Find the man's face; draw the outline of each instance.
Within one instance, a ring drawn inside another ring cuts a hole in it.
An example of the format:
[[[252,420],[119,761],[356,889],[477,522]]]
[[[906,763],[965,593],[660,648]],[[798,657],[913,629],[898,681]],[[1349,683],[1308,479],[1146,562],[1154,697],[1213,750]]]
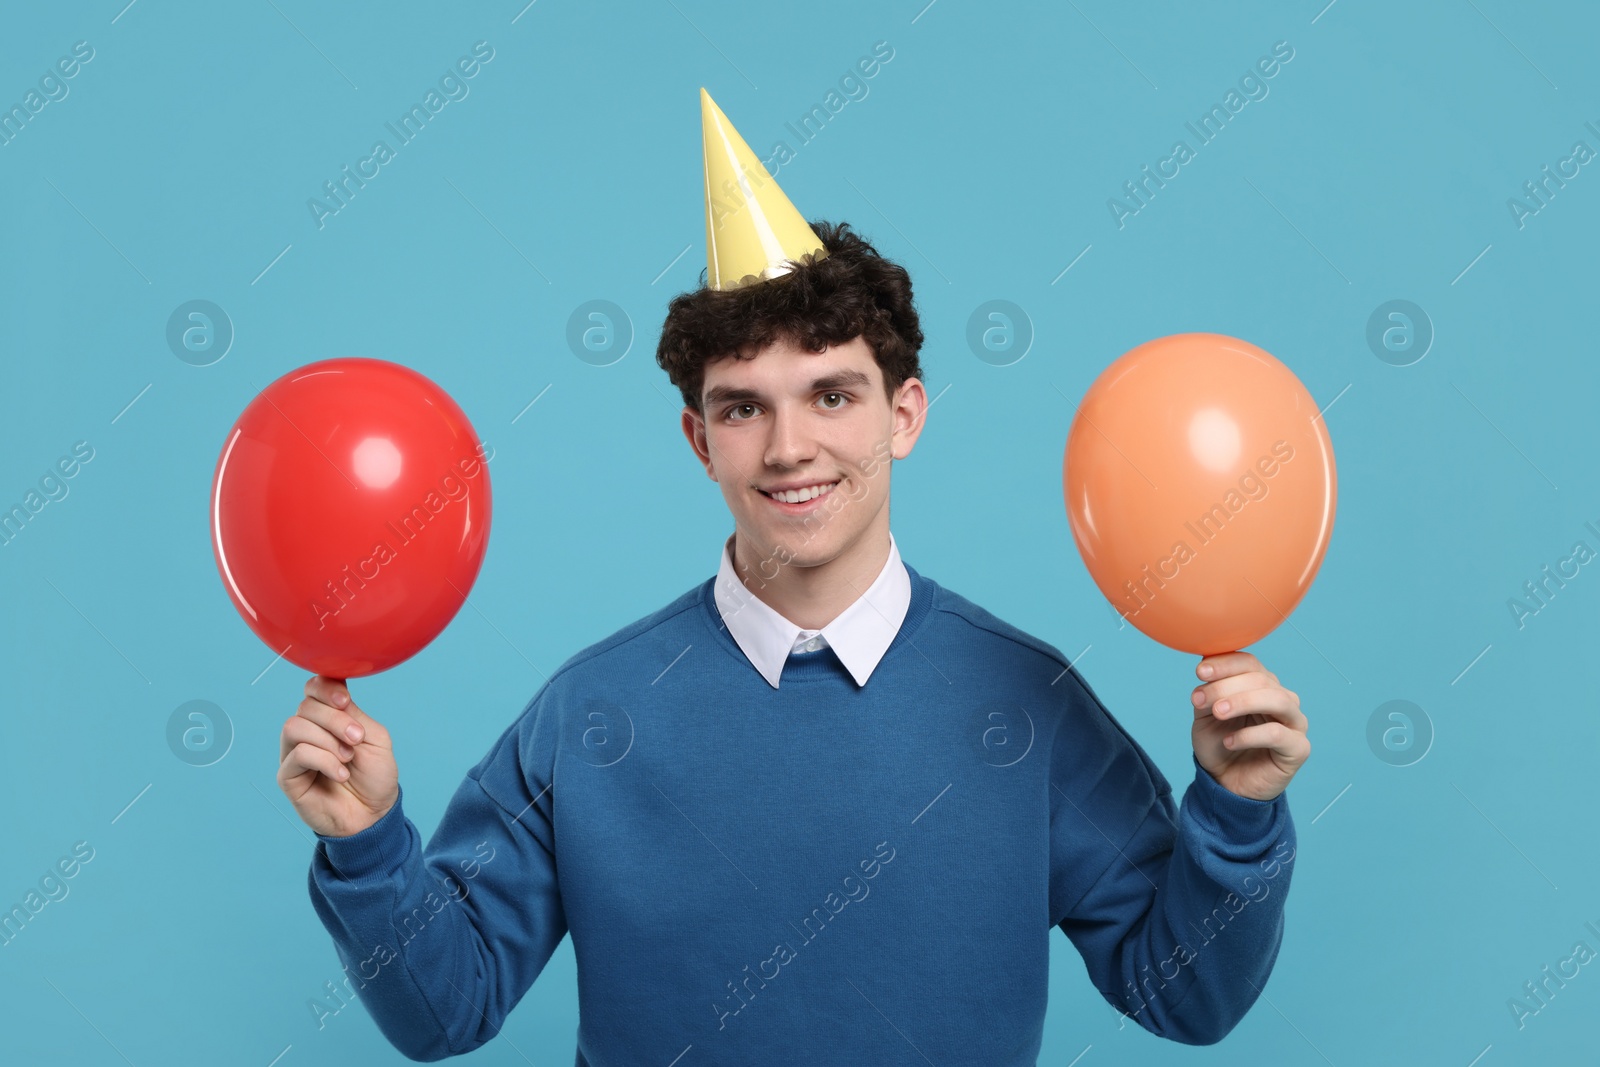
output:
[[[735,522],[740,556],[769,580],[783,564],[805,567],[823,565],[864,543],[869,533],[880,532],[887,541],[890,460],[907,457],[922,429],[927,402],[921,381],[909,379],[897,389],[893,404],[885,396],[882,372],[861,336],[817,354],[785,340],[766,347],[752,361],[726,357],[707,363],[702,390],[703,415],[686,406],[682,428],[713,481],[718,482]],[[806,486],[801,496],[810,498],[818,486],[831,486],[824,494],[793,503],[776,500],[768,492]]]

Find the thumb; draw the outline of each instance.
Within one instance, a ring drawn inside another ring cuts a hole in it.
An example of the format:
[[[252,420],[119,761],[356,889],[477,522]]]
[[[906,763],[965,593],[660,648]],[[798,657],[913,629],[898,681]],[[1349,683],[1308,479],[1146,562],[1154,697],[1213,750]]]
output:
[[[368,714],[359,706],[349,688],[348,680],[342,679],[335,679],[350,699],[344,710],[361,726],[363,733],[363,742],[385,742],[387,737],[384,727]]]

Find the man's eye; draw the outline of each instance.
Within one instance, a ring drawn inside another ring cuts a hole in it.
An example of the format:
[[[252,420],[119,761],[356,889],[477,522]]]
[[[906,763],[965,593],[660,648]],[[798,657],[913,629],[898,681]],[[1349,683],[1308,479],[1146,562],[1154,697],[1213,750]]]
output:
[[[727,411],[730,416],[737,412],[747,408],[754,408],[755,405],[748,403],[745,403],[734,406]],[[735,419],[735,421],[745,421],[741,419]]]
[[[847,398],[843,394],[834,392],[835,393],[830,393],[824,394],[824,398],[831,397],[837,397],[842,402],[837,405],[827,405],[830,409],[835,410],[843,406],[843,402],[847,402]]]

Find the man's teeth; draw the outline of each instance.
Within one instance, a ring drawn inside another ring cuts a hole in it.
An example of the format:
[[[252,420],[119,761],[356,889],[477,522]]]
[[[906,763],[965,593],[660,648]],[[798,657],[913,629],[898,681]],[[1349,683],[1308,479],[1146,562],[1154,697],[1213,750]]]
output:
[[[804,502],[829,492],[837,482],[824,485],[767,494],[773,498],[784,502],[793,503]]]

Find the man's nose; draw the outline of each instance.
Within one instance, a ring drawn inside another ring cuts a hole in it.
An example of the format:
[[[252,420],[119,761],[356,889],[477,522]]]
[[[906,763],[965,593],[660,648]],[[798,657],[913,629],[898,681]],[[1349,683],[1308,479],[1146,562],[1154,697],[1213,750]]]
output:
[[[815,453],[815,442],[805,425],[804,414],[780,409],[773,412],[765,460],[769,466],[793,467],[803,464]]]

